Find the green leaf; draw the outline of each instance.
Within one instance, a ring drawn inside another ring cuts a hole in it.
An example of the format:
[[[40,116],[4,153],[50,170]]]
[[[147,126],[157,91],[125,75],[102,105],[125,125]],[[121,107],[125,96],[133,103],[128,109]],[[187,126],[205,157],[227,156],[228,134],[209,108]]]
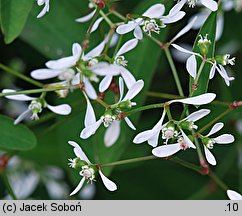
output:
[[[21,124],[19,125],[14,125],[13,120],[5,116],[0,115],[0,148],[5,150],[9,150],[24,151],[29,150],[35,147],[37,142],[35,135],[25,126]]]
[[[0,10],[1,29],[4,35],[4,37],[5,43],[9,44],[10,43],[20,35],[23,29],[29,13],[31,9],[33,1],[34,0],[0,0]]]
[[[211,42],[210,48],[208,54],[207,53],[207,58],[213,58],[214,56],[215,48],[215,44],[217,20],[217,12],[212,12],[209,16],[200,30],[196,38],[193,48],[193,52],[200,53],[200,49],[197,45],[200,38],[200,35],[204,37],[207,33],[208,34],[208,38]],[[208,63],[206,63],[198,80],[197,87],[198,88],[194,91],[192,90],[192,86],[194,82],[194,78],[190,77],[190,96],[194,96],[202,94],[207,92],[209,81],[209,76],[212,65]],[[196,57],[197,61],[197,69],[198,71],[202,63],[202,60],[198,57]]]
[[[33,10],[31,10],[30,15],[22,34],[21,35],[21,39],[35,48],[46,57],[51,58],[59,58],[66,55],[70,54],[72,45],[75,42],[81,42],[84,38],[88,23],[79,23],[74,20],[78,18],[85,14],[90,13],[90,9],[88,9],[87,5],[88,1],[84,1],[68,0],[52,0],[50,6],[50,12],[40,19],[35,19],[39,11],[39,7],[34,4]]]

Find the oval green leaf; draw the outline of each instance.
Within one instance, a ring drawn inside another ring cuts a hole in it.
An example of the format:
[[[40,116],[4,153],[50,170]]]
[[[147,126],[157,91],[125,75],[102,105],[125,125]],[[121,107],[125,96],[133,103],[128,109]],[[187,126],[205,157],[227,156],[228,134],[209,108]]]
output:
[[[14,121],[6,116],[0,115],[0,149],[7,150],[24,151],[29,150],[35,147],[37,143],[37,140],[35,136],[32,131],[25,126],[21,124],[19,125],[14,125]]]
[[[0,0],[0,11],[1,29],[4,35],[4,39],[5,43],[9,44],[10,43],[19,36],[22,31],[32,6],[33,0]]]

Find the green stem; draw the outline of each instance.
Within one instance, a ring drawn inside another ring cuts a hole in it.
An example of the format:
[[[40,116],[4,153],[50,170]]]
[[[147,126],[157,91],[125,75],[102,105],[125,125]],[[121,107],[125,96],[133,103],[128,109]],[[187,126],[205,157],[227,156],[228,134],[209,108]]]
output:
[[[114,30],[113,28],[109,31],[108,38],[109,36],[108,41],[106,44],[105,48],[103,52],[103,54],[107,54],[109,48],[112,40],[112,38],[115,32],[115,28]]]
[[[112,13],[110,14],[112,14],[124,21],[126,21],[126,17],[125,17],[121,14],[118,12],[114,10],[109,11]]]
[[[114,24],[107,16],[101,9],[99,12],[100,14],[111,28],[114,28],[115,25]]]
[[[174,79],[175,79],[176,85],[180,96],[184,97],[184,94],[180,80],[178,76],[178,74],[174,63],[172,57],[170,53],[169,48],[165,48],[164,50],[168,61],[170,65],[173,75]]]
[[[210,170],[210,173],[208,174],[210,178],[214,180],[214,182],[216,182],[223,190],[227,191],[229,189],[227,185],[216,175],[215,174],[215,173]]]
[[[21,73],[14,70],[0,63],[0,68],[4,71],[21,79],[38,87],[42,87],[43,85],[43,84],[26,76],[22,74]]]
[[[97,98],[96,101],[100,104],[106,108],[107,108],[111,107],[105,102],[99,98]]]
[[[199,80],[201,74],[206,62],[204,59],[201,64],[196,77],[194,83],[195,87],[198,83],[198,79]],[[192,97],[192,93],[193,94],[195,90],[193,90],[191,95]]]
[[[136,158],[124,160],[114,162],[105,164],[98,165],[101,167],[114,166],[127,164],[132,163],[145,161],[149,160],[158,159],[160,159],[156,157],[152,155],[150,156],[148,156]]]
[[[234,110],[230,108],[229,108],[226,110],[218,116],[211,121],[197,132],[196,134],[200,134],[204,131],[209,127],[216,123],[217,122],[226,115],[230,113],[230,112]]]
[[[120,34],[119,39],[115,48],[115,50],[113,56],[114,58],[118,52],[120,47],[121,47],[121,44],[123,39],[123,35],[121,35]]]
[[[201,168],[198,166],[186,161],[181,159],[177,157],[169,158],[159,158],[152,155],[148,156],[147,156],[130,159],[118,161],[110,163],[102,164],[98,165],[100,168],[105,167],[112,166],[116,166],[128,164],[133,163],[140,162],[157,159],[161,159],[170,161],[180,165],[187,168],[195,171],[201,174]],[[213,181],[217,183],[220,187],[226,191],[228,188],[226,185],[214,172],[210,171],[208,175]]]
[[[17,200],[17,198],[11,186],[8,178],[6,174],[4,173],[6,172],[1,172],[1,175],[4,182],[6,186],[10,196],[14,199],[12,200]]]
[[[12,95],[27,94],[33,94],[38,93],[49,92],[61,90],[66,89],[74,89],[79,88],[79,85],[73,85],[69,86],[55,87],[50,87],[46,88],[38,89],[25,90],[13,92],[4,93],[0,93],[0,97]]]
[[[151,109],[161,108],[164,107],[164,103],[159,103],[157,104],[153,104],[137,108],[132,110],[128,112],[126,112],[126,116],[128,116],[136,113],[142,111],[146,110]]]

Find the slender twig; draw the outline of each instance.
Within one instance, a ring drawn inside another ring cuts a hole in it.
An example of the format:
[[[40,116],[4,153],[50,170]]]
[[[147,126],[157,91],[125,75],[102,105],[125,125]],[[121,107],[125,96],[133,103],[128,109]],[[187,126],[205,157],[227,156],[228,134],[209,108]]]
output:
[[[43,84],[37,81],[32,79],[29,77],[25,76],[25,75],[10,68],[0,63],[0,68],[4,71],[21,79],[29,83],[38,87],[42,87],[43,85]]]
[[[52,87],[37,89],[25,90],[12,92],[0,93],[0,97],[13,95],[26,94],[33,94],[38,93],[49,92],[61,90],[66,89],[74,89],[79,88],[79,85],[72,85],[68,86],[54,87]]]
[[[8,178],[5,172],[1,172],[1,175],[4,182],[8,191],[10,196],[15,200],[17,200],[17,198],[11,186]]]
[[[180,96],[184,96],[184,94],[180,80],[178,76],[178,74],[174,63],[169,50],[167,47],[166,49],[164,49],[166,56],[172,71],[174,79],[175,79],[175,82]]]
[[[164,107],[164,103],[159,103],[157,104],[153,104],[137,108],[125,113],[126,117],[127,116],[134,114],[138,112],[146,110],[151,109],[161,108]]]

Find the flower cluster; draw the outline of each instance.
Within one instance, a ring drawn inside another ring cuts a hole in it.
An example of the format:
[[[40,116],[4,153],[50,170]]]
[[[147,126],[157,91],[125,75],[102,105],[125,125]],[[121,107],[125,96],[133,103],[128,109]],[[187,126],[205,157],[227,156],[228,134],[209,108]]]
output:
[[[235,58],[229,54],[219,55],[211,54],[215,38],[209,32],[198,35],[195,45],[197,51],[187,49],[175,43],[182,36],[196,26],[201,27],[200,15],[195,16],[167,43],[161,42],[156,38],[166,27],[183,19],[186,14],[182,8],[187,4],[191,9],[198,5],[203,5],[210,11],[218,11],[218,3],[213,0],[178,0],[168,12],[163,4],[159,3],[153,5],[140,15],[134,14],[124,17],[120,13],[117,17],[122,21],[114,24],[109,17],[114,14],[111,10],[107,15],[102,9],[106,6],[106,1],[90,1],[89,5],[90,13],[74,20],[79,23],[91,22],[83,43],[72,43],[72,55],[45,62],[45,67],[31,71],[30,75],[32,79],[49,83],[44,85],[40,97],[32,97],[12,89],[5,89],[1,92],[10,100],[25,101],[30,102],[26,111],[17,118],[14,123],[17,124],[29,116],[33,120],[37,120],[45,107],[58,115],[70,115],[72,106],[65,104],[55,106],[47,104],[48,89],[52,88],[59,98],[65,98],[77,89],[82,93],[86,106],[84,121],[84,127],[80,132],[80,139],[87,139],[94,135],[100,127],[106,128],[103,138],[106,147],[112,147],[118,140],[121,133],[121,125],[122,119],[133,130],[137,130],[128,115],[136,105],[135,99],[142,91],[145,85],[140,74],[136,77],[130,69],[135,62],[130,62],[127,53],[132,52],[147,38],[153,40],[163,49],[169,50],[170,46],[183,53],[187,54],[186,67],[193,86],[189,96],[181,99],[169,100],[162,105],[163,109],[159,120],[153,128],[144,131],[136,135],[132,141],[136,144],[147,142],[152,148],[152,154],[157,157],[163,158],[169,157],[181,151],[204,148],[204,156],[209,164],[216,165],[216,160],[211,151],[217,144],[229,144],[234,142],[234,136],[226,133],[215,137],[213,136],[223,128],[224,124],[216,121],[206,136],[196,123],[210,113],[210,109],[203,109],[199,107],[210,103],[215,99],[216,94],[203,92],[198,95],[194,93],[205,66],[209,66],[209,79],[214,78],[216,70],[221,76],[228,87],[234,79],[226,70],[226,66],[235,64]],[[69,166],[79,172],[81,179],[78,185],[71,195],[75,194],[82,188],[85,183],[95,183],[98,173],[106,188],[110,191],[118,190],[116,184],[106,177],[101,170],[103,165],[91,163],[82,149],[75,141],[67,142],[73,147],[76,158],[69,160]],[[93,49],[89,49],[89,41],[92,33],[98,29],[100,24],[105,21],[110,25],[110,30]],[[179,102],[184,108],[180,119],[173,119],[170,107]],[[44,6],[37,18],[43,17],[49,10],[49,0],[36,0],[39,6]],[[228,190],[227,194],[230,199],[241,199],[241,195],[234,191]],[[93,102],[99,103],[103,109],[101,114],[97,119]],[[114,92],[112,101],[105,102],[105,93]],[[194,105],[199,110],[189,113],[188,105]],[[130,34],[132,38],[124,42],[125,34]],[[114,51],[109,52],[112,45],[116,47]]]

